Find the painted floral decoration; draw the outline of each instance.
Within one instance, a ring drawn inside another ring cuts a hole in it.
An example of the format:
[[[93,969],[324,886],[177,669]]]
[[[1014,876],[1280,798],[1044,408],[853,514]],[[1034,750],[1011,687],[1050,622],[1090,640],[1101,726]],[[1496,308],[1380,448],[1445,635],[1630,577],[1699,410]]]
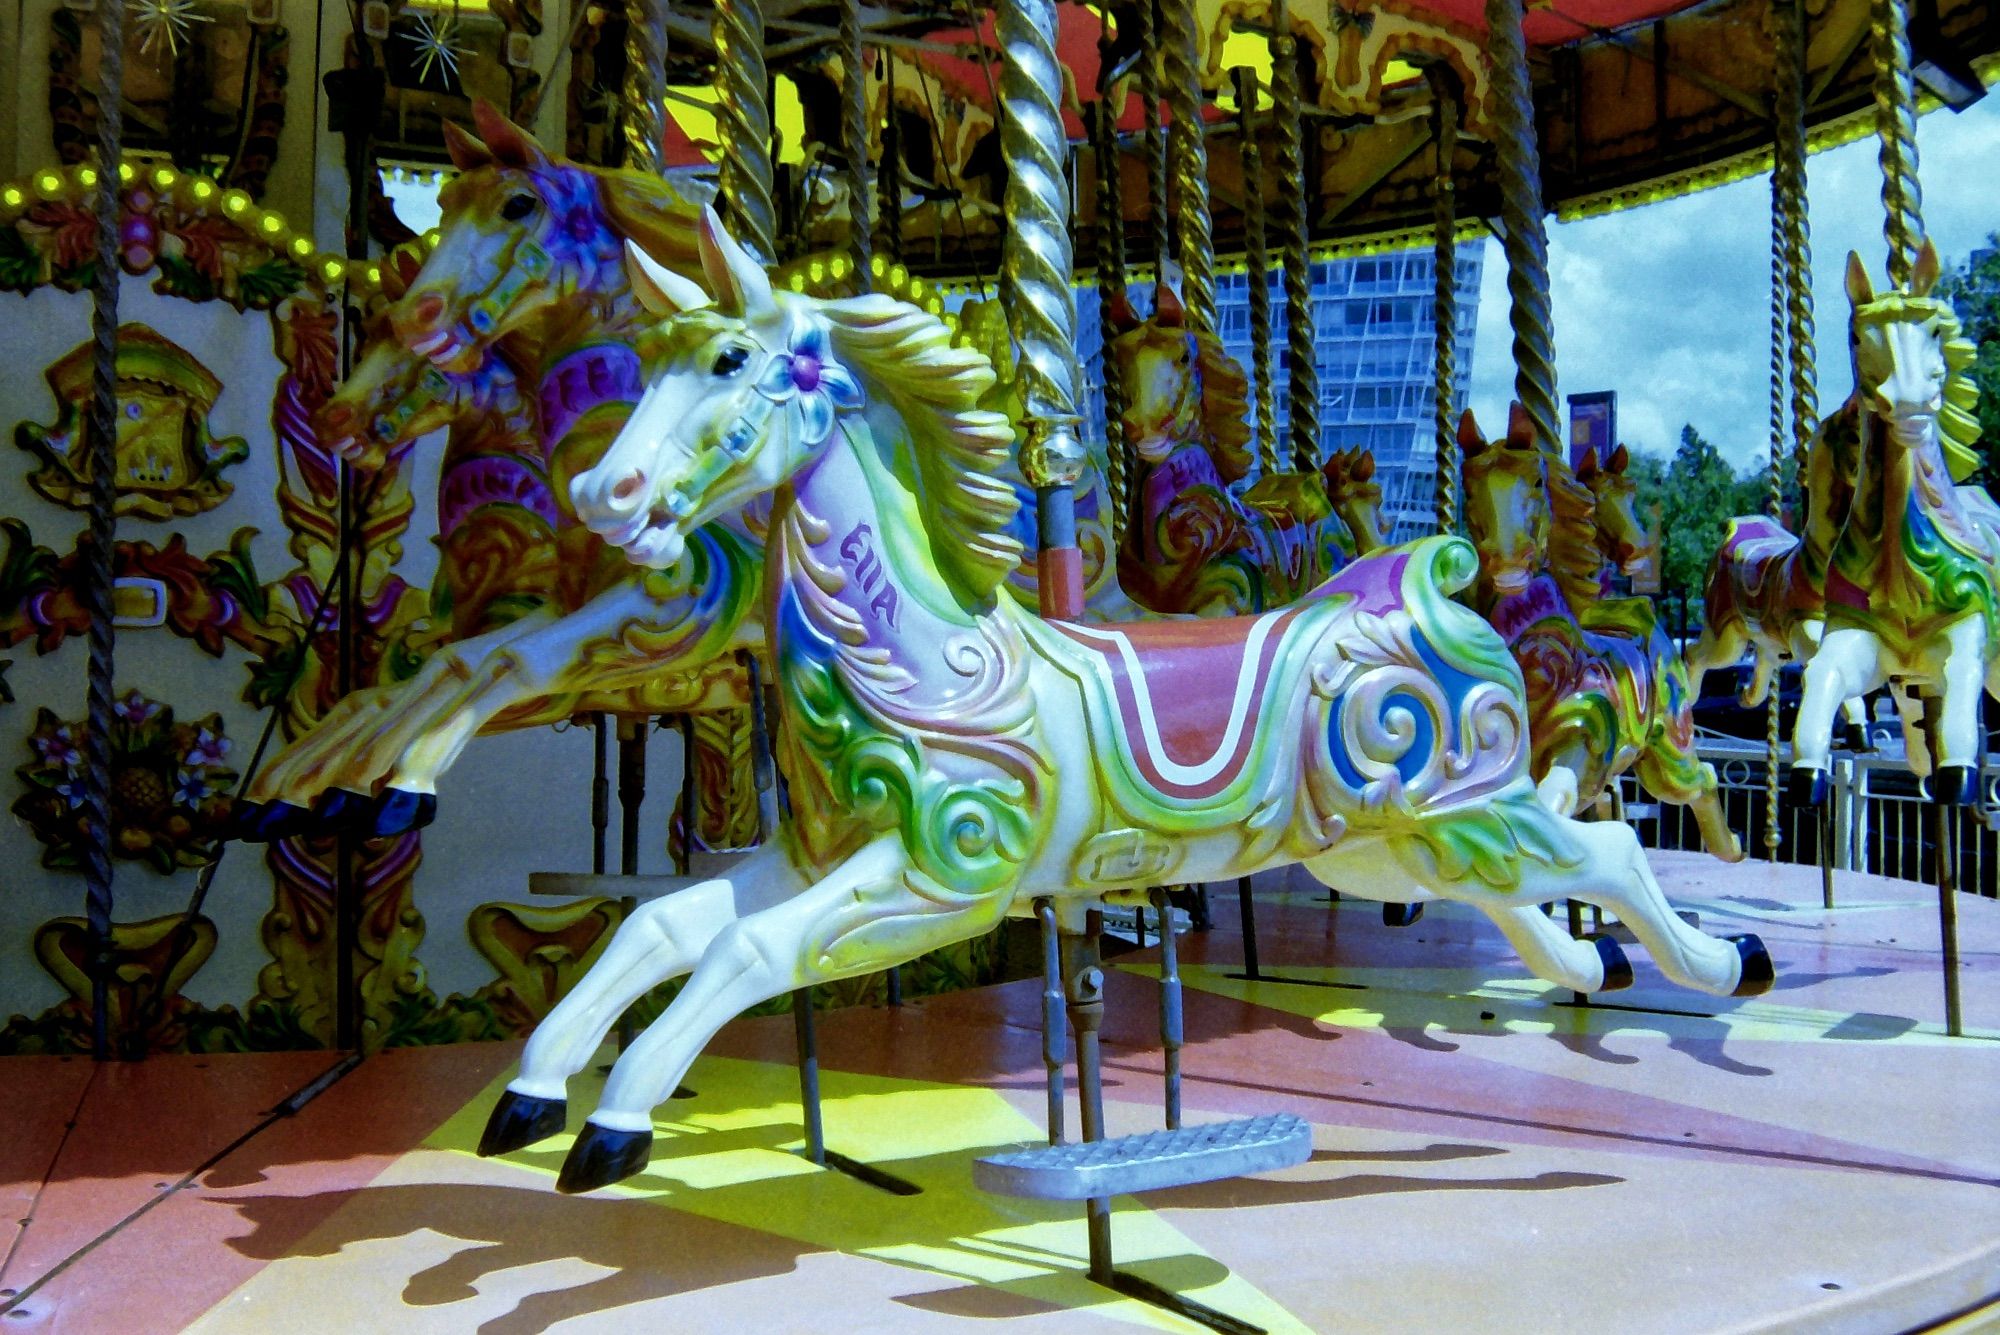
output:
[[[116,702],[110,731],[113,850],[118,857],[145,862],[164,874],[210,861],[226,815],[229,789],[237,774],[224,765],[231,746],[218,713],[189,723],[176,723],[172,708],[132,690]],[[34,759],[16,771],[29,790],[11,808],[44,844],[43,866],[70,871],[83,867],[85,848],[83,722],[64,721],[43,707],[27,740]]]
[[[866,399],[857,381],[846,368],[832,360],[825,328],[816,322],[795,333],[789,352],[771,357],[757,383],[758,393],[775,403],[788,405],[797,418],[797,440],[807,448],[817,447],[831,434],[838,412],[862,408]]]

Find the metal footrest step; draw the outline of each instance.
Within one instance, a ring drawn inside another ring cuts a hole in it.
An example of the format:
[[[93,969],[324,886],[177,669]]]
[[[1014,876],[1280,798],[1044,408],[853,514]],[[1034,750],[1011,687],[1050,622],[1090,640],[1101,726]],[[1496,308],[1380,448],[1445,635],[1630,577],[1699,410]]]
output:
[[[993,1194],[1054,1200],[1080,1200],[1178,1187],[1295,1166],[1309,1159],[1312,1132],[1307,1121],[1287,1112],[1088,1142],[1065,1143],[987,1156],[974,1162],[974,1183]]]

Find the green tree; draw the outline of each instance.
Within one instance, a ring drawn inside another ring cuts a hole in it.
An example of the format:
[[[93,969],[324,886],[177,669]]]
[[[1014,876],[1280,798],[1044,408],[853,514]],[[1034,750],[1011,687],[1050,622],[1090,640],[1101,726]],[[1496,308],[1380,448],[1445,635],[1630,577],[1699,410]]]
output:
[[[1967,260],[1947,274],[1939,286],[1939,294],[1951,302],[1964,326],[1965,334],[1979,348],[1973,374],[1980,391],[1979,417],[1982,430],[1979,445],[1984,463],[1982,469],[1983,479],[1990,487],[2000,480],[2000,231],[1989,235],[1986,248],[1974,252]]]
[[[1763,512],[1766,480],[1764,470],[1739,477],[1715,447],[1689,424],[1683,427],[1680,444],[1670,461],[1643,450],[1634,454],[1628,473],[1635,480],[1641,514],[1656,516],[1663,594],[1683,593],[1689,598],[1691,622],[1699,622],[1701,595],[1714,554],[1720,546],[1730,517]]]

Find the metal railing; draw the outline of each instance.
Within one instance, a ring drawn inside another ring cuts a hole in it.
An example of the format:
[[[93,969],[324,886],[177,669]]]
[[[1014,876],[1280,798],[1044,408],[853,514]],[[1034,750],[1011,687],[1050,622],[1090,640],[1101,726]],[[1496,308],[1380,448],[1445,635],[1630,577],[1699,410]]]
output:
[[[1780,788],[1778,860],[1789,863],[1820,865],[1822,845],[1830,847],[1833,868],[1930,883],[1936,882],[1938,838],[1935,807],[1929,802],[1927,782],[1912,775],[1903,759],[1869,753],[1836,751],[1832,760],[1833,798],[1824,808],[1800,807]],[[1697,753],[1716,767],[1727,820],[1752,860],[1765,858],[1767,757],[1761,744],[1722,735],[1698,738]],[[1957,849],[1957,883],[1962,890],[1994,897],[2000,870],[2000,764],[1989,763],[1980,770],[1976,803],[1947,814],[1947,844]],[[1689,809],[1659,801],[1629,772],[1619,780],[1626,815],[1648,848],[1699,850],[1704,846]],[[1790,747],[1780,751],[1781,784],[1790,763]]]

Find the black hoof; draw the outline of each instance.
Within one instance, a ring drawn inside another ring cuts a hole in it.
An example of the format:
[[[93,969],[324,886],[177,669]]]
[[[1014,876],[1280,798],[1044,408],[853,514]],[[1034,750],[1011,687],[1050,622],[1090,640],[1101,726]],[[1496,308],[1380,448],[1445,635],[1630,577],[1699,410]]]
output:
[[[1737,997],[1751,997],[1761,995],[1771,990],[1775,981],[1775,971],[1770,955],[1759,937],[1753,933],[1728,938],[1735,946],[1741,960],[1741,973],[1739,982],[1732,994]]]
[[[1826,770],[1808,766],[1797,766],[1790,771],[1788,786],[1788,795],[1791,802],[1795,805],[1816,807],[1825,804],[1831,792],[1831,780]]]
[[[437,804],[436,795],[389,787],[374,800],[372,814],[365,830],[370,837],[389,837],[429,826],[435,819]]]
[[[566,1194],[579,1194],[618,1182],[641,1172],[648,1162],[652,1137],[651,1132],[626,1132],[607,1129],[588,1121],[571,1148],[558,1178],[557,1189]]]
[[[370,795],[337,788],[331,788],[322,792],[313,805],[311,814],[316,831],[323,834],[353,833],[365,834],[372,820],[375,799]]]
[[[1400,928],[1413,925],[1424,915],[1424,903],[1383,903],[1382,908],[1382,921],[1385,926]]]
[[[1969,766],[1939,766],[1931,776],[1930,787],[1933,800],[1941,806],[1968,806],[1976,799],[1977,781],[1974,769]]]
[[[317,823],[310,809],[282,801],[262,803],[244,801],[236,804],[231,809],[229,836],[245,842],[266,843],[316,829]]]
[[[501,1155],[523,1148],[561,1132],[566,1124],[566,1104],[565,1100],[534,1097],[507,1090],[492,1109],[477,1150],[481,1158]]]
[[[1610,992],[1623,990],[1633,985],[1634,973],[1629,960],[1621,945],[1608,935],[1594,934],[1586,938],[1595,946],[1603,965],[1604,977],[1598,992]]]

